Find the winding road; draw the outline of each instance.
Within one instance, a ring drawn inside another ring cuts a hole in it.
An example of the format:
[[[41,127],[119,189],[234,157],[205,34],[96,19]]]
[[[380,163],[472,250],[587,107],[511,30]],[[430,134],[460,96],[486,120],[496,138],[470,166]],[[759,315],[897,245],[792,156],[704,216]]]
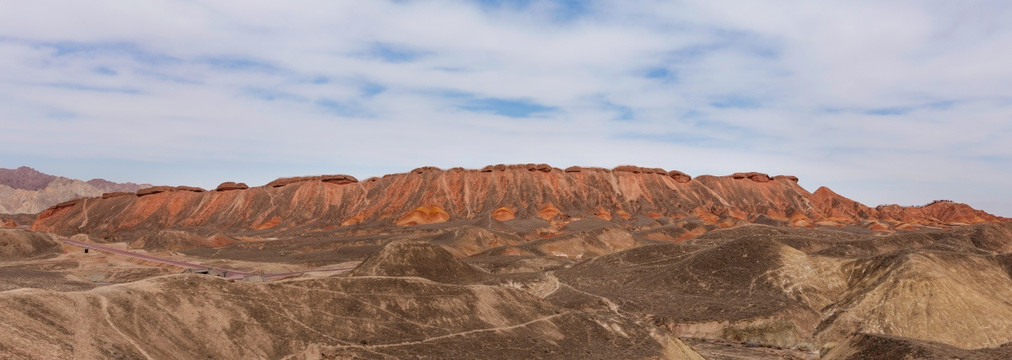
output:
[[[216,267],[157,257],[114,248],[93,243],[89,243],[70,239],[64,237],[59,240],[66,244],[103,252],[125,256],[141,260],[179,267],[196,271],[206,271],[209,273],[221,274],[219,276],[229,279],[244,279],[248,277],[262,277],[263,280],[275,280],[303,274],[309,272],[328,272],[345,271],[353,269],[355,267],[347,267],[320,269],[293,272],[275,273],[254,273]]]

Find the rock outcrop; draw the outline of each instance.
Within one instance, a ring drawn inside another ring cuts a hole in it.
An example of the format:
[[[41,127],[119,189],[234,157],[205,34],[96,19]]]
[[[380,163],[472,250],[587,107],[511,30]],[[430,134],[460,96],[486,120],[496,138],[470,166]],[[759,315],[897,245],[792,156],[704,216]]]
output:
[[[217,186],[215,190],[221,192],[221,191],[240,190],[244,190],[250,187],[244,183],[228,182],[223,182]]]
[[[871,221],[881,222],[889,232],[904,226],[945,226],[997,221],[1002,219],[957,203],[941,202],[918,208],[872,209],[824,189],[809,193],[789,176],[770,177],[760,173],[740,173],[733,176],[699,176],[695,178],[661,169],[624,166],[611,170],[584,167],[565,171],[542,164],[497,165],[478,170],[445,171],[432,168],[375,178],[362,183],[347,175],[334,175],[279,179],[265,186],[250,188],[244,184],[224,183],[211,193],[158,188],[140,197],[95,199],[72,204],[62,204],[45,211],[32,228],[70,235],[80,232],[96,233],[108,236],[124,232],[170,229],[187,230],[210,228],[238,231],[301,229],[331,229],[353,225],[359,228],[426,225],[461,221],[475,224],[482,221],[510,222],[533,219],[548,221],[544,226],[558,228],[579,219],[599,218],[614,222],[643,222],[641,226],[658,226],[683,218],[716,227],[728,227],[762,218],[765,223],[782,222],[791,226],[864,226]]]
[[[113,192],[111,193],[103,193],[101,196],[102,199],[108,199],[118,197],[135,195],[135,193],[127,192]]]
[[[174,187],[168,186],[157,186],[141,189],[136,192],[137,197],[156,194],[175,190]]]
[[[266,186],[273,187],[281,187],[296,183],[314,181],[319,181],[340,184],[355,183],[359,181],[356,178],[349,175],[337,174],[335,175],[327,175],[311,176],[295,177],[279,178],[267,184]]]
[[[677,182],[680,183],[686,183],[690,181],[691,181],[692,177],[689,175],[683,172],[676,170],[672,170],[667,173],[668,177],[669,176]]]
[[[205,192],[206,190],[202,188],[198,187],[186,186],[177,186],[172,190],[177,191],[187,191],[200,193],[201,192]]]
[[[773,180],[770,176],[766,174],[757,172],[738,172],[740,173],[735,173],[731,175],[732,178],[737,180],[744,179],[748,179],[757,182],[767,182]]]

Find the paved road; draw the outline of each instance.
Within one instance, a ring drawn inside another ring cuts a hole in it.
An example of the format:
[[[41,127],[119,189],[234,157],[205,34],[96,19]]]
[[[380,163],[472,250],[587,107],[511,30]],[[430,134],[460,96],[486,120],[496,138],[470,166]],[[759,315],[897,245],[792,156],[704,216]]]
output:
[[[78,241],[67,238],[61,238],[62,242],[67,244],[89,249],[130,257],[137,259],[189,269],[197,271],[207,271],[211,273],[221,274],[220,276],[230,279],[241,279],[254,276],[261,276],[265,280],[274,280],[303,274],[307,272],[330,272],[351,270],[355,267],[330,268],[305,271],[278,273],[253,273],[230,269],[227,269],[157,257],[114,248],[97,244]]]

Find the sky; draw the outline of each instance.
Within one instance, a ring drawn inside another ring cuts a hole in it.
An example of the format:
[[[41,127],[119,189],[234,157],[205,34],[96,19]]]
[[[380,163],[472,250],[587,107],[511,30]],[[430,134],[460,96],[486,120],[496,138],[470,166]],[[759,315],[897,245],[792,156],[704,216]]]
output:
[[[497,163],[548,163],[558,167],[635,165],[718,175],[747,171],[796,175],[810,192],[823,185],[870,206],[882,204],[921,205],[937,199],[957,200],[999,215],[1012,216],[1012,24],[1012,1],[654,1],[490,0],[158,1],[0,1],[0,167],[31,166],[43,172],[75,178],[212,187],[223,181],[243,181],[255,186],[283,176],[344,173],[363,178],[425,166],[478,168]]]

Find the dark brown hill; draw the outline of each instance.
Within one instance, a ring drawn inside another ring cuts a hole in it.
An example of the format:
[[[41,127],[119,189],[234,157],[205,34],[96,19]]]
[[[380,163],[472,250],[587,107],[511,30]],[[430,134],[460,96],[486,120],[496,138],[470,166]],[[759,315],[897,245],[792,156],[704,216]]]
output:
[[[739,176],[699,176],[688,181],[676,172],[623,166],[612,170],[588,168],[567,171],[532,164],[492,166],[479,170],[421,168],[410,173],[389,175],[360,182],[346,175],[278,179],[269,186],[223,191],[195,192],[175,189],[139,196],[94,198],[52,207],[41,214],[32,229],[63,234],[86,233],[107,236],[172,229],[192,230],[201,233],[226,230],[232,234],[253,232],[277,234],[299,231],[382,229],[436,224],[461,225],[537,221],[523,233],[555,233],[571,222],[583,219],[600,219],[638,229],[661,226],[682,218],[714,227],[729,227],[753,221],[778,222],[792,226],[841,225],[861,225],[870,220],[884,223],[886,227],[913,224],[943,226],[953,223],[974,223],[1003,220],[982,212],[971,213],[926,210],[938,206],[954,207],[959,204],[946,204],[887,212],[888,217],[854,204],[829,200],[825,194],[814,195],[801,188],[792,177],[749,173]]]
[[[15,189],[28,190],[35,191],[43,189],[58,177],[42,173],[30,167],[23,166],[16,169],[6,169],[0,168],[0,185],[5,185]]]
[[[948,360],[954,359],[969,360],[991,360],[1012,359],[1012,342],[1001,347],[975,350],[966,350],[939,343],[915,340],[894,336],[858,333],[846,339],[843,343],[832,348],[823,358],[827,360],[899,359]]]

